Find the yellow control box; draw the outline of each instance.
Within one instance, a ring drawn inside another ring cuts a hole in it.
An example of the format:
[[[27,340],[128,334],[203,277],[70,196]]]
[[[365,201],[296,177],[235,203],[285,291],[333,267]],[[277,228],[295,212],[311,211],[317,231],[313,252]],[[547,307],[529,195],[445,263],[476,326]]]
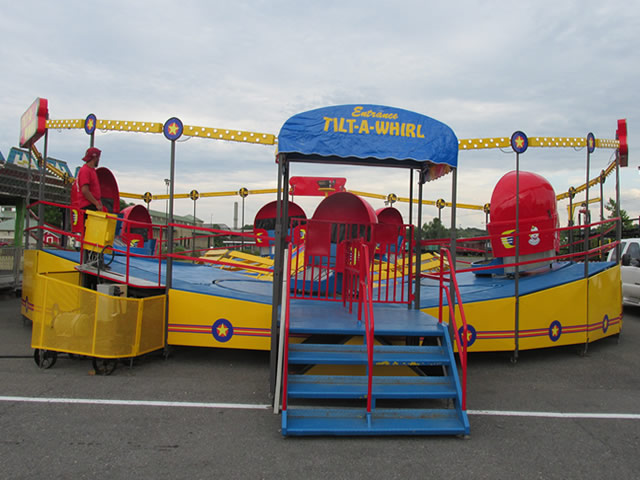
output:
[[[116,217],[105,212],[100,212],[88,210],[85,223],[84,246],[85,249],[97,252],[112,253],[110,249],[105,249],[104,246],[112,246],[114,241],[117,219]]]

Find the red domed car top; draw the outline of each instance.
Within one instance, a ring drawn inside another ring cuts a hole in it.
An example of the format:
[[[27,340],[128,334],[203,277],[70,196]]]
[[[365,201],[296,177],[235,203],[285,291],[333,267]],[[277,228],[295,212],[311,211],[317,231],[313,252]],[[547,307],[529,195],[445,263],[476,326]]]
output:
[[[519,223],[521,235],[520,240],[520,254],[524,255],[548,251],[557,251],[559,247],[559,236],[554,230],[558,225],[558,217],[555,191],[549,182],[543,177],[535,173],[521,171],[519,179]],[[494,257],[515,256],[515,239],[513,235],[516,228],[516,172],[512,171],[504,175],[495,186],[491,199],[490,208],[490,221],[487,225],[491,239]]]

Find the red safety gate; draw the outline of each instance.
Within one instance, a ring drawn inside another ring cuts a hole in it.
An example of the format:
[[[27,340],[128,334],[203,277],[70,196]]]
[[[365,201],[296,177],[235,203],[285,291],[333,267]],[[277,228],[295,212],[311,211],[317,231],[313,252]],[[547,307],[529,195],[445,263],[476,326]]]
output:
[[[292,299],[309,299],[346,302],[353,291],[353,278],[347,265],[354,264],[357,253],[355,244],[365,244],[370,252],[375,252],[369,257],[368,264],[373,291],[371,300],[375,303],[410,303],[413,299],[413,275],[415,266],[412,260],[413,242],[413,226],[367,223],[342,223],[313,219],[311,220],[293,220],[292,251],[301,253],[292,258],[290,287]]]

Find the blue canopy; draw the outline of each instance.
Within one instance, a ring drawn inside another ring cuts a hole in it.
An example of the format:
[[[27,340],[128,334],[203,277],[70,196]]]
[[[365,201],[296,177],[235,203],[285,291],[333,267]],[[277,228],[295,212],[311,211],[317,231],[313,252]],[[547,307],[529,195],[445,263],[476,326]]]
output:
[[[289,161],[417,168],[423,170],[423,181],[435,179],[457,167],[458,141],[452,129],[439,121],[411,111],[379,105],[356,104],[326,107],[297,114],[285,122],[278,136],[278,152],[286,154]]]

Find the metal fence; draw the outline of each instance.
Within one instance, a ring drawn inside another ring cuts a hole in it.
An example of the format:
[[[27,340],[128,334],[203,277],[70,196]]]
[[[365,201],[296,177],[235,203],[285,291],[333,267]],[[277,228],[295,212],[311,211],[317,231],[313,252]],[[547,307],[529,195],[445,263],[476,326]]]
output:
[[[0,289],[9,289],[20,290],[22,283],[22,271],[23,247],[5,246],[0,246]]]

